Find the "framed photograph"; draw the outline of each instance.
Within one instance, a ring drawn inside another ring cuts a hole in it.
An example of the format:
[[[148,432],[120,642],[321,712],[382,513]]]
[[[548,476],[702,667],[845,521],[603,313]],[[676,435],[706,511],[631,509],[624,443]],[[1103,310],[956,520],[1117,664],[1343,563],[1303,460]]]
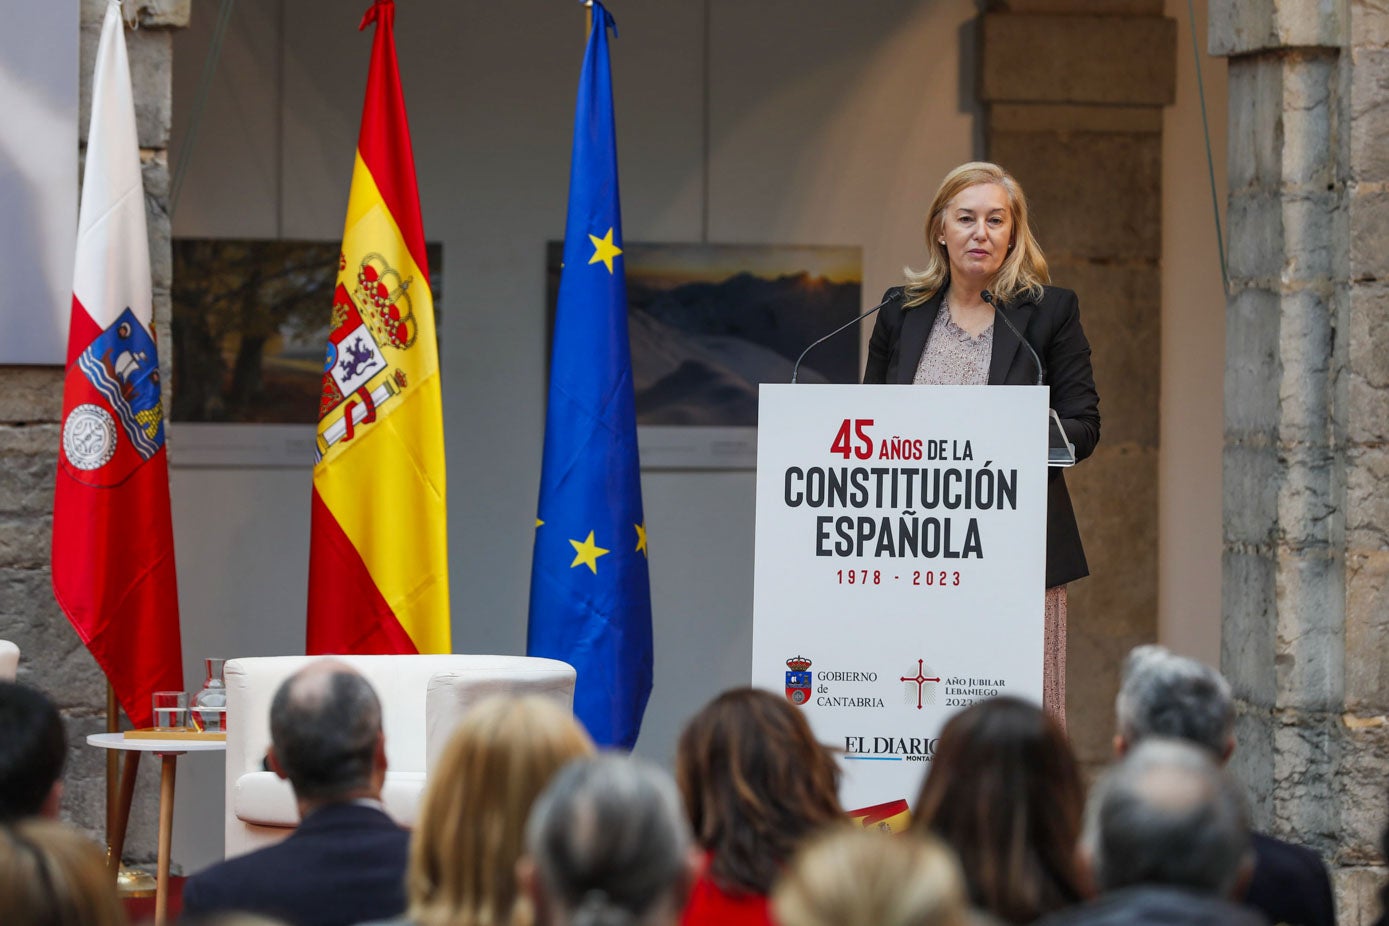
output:
[[[759,383],[789,383],[796,358],[815,340],[853,318],[861,308],[862,255],[859,247],[714,244],[656,244],[627,242],[624,247],[629,323],[642,468],[754,468]],[[852,330],[817,347],[800,366],[798,381],[849,383],[859,381],[859,339]],[[547,249],[548,303],[551,332],[558,294],[562,242],[549,242]]]
[[[172,330],[173,348],[173,397],[170,419],[171,462],[178,466],[227,465],[312,466],[314,441],[335,286],[341,259],[339,242],[176,238],[173,242]],[[436,319],[442,312],[442,247],[426,245]]]

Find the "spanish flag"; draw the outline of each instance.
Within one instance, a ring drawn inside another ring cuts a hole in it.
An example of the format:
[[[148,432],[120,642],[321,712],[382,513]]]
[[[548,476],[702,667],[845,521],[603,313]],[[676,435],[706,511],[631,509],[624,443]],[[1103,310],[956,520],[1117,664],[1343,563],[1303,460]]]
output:
[[[377,25],[340,257],[322,384],[313,485],[307,640],[308,654],[446,653],[451,650],[447,569],[445,460],[437,344],[415,169],[393,38],[394,0],[376,0],[359,27]]]

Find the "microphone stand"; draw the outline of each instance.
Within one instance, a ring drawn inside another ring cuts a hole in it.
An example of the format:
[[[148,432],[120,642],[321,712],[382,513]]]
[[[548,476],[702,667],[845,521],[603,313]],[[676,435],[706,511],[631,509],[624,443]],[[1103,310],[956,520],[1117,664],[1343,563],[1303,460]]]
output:
[[[815,347],[850,327],[872,315],[880,310],[894,299],[890,297],[874,307],[858,315],[846,323],[808,345],[797,359],[793,367],[793,373],[790,381],[793,385],[797,382],[799,366],[807,354]]]

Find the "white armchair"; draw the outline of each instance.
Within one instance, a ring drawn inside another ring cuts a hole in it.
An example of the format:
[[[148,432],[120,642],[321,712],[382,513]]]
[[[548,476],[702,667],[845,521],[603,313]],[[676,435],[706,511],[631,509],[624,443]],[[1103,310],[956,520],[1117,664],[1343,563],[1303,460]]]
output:
[[[12,681],[16,678],[20,652],[18,646],[10,641],[0,640],[0,680]]]
[[[353,666],[372,683],[382,704],[388,770],[382,798],[389,814],[405,827],[414,824],[427,772],[458,721],[478,701],[491,694],[542,694],[571,709],[576,675],[574,668],[557,660],[530,657],[454,655],[333,656]],[[289,835],[300,821],[290,785],[261,766],[269,741],[269,706],[278,687],[285,679],[317,657],[287,656],[232,659],[226,664],[227,716],[225,852],[227,859],[279,841]]]

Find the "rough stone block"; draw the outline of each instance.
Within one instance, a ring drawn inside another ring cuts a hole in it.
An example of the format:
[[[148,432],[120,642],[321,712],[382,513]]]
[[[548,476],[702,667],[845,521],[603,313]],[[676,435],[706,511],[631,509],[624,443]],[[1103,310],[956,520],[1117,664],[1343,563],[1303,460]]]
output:
[[[1273,750],[1274,764],[1271,832],[1276,836],[1323,851],[1334,848],[1338,834],[1337,813],[1333,782],[1337,755],[1337,719],[1335,714],[1281,713],[1273,719]]]
[[[1368,717],[1389,715],[1389,552],[1352,550],[1345,555],[1345,707],[1352,713]]]
[[[145,193],[147,232],[149,239],[152,284],[157,289],[168,289],[172,281],[171,222],[169,211],[169,187],[170,179],[165,151],[147,153],[142,158],[142,182]]]
[[[1335,712],[1343,702],[1344,652],[1344,588],[1341,582],[1340,560],[1325,548],[1305,551],[1280,550],[1276,565],[1277,629],[1275,666],[1278,686],[1277,704],[1280,709]]]
[[[1351,70],[1351,97],[1349,102],[1351,177],[1354,181],[1383,183],[1389,180],[1389,48],[1356,48],[1353,57],[1354,66]],[[1382,10],[1377,17],[1363,17],[1389,22],[1389,16]],[[1383,26],[1384,31],[1389,34],[1389,26]]]
[[[1389,551],[1389,494],[1384,490],[1389,483],[1389,448],[1379,443],[1365,445],[1354,445],[1344,450],[1345,482],[1345,541],[1347,550],[1362,553]]]
[[[35,683],[49,692],[61,709],[103,710],[107,699],[105,678],[54,599],[49,570],[0,567],[0,637],[14,641],[25,655],[21,662],[21,673],[31,673]]]
[[[1281,377],[1279,343],[1281,326],[1280,297],[1277,292],[1254,288],[1238,290],[1227,305],[1225,340],[1226,367],[1224,381],[1225,430],[1227,438],[1244,439],[1259,434],[1270,441],[1276,432],[1279,411],[1277,383]]]
[[[1383,0],[1349,0],[1350,34],[1350,42],[1357,48],[1382,48],[1389,45],[1389,17]]]
[[[1228,548],[1223,552],[1221,670],[1230,682],[1236,697],[1252,708],[1267,709],[1273,706],[1277,689],[1275,631],[1277,612],[1275,566],[1272,556]]]
[[[1101,399],[1103,443],[1133,442],[1146,447],[1158,446],[1158,406],[1161,346],[1160,271],[1156,265],[1099,263],[1062,257],[1049,263],[1053,278],[1060,285],[1076,290],[1080,301],[1082,322],[1091,347],[1096,381]]]
[[[135,20],[140,28],[183,27],[188,26],[191,9],[191,0],[125,0],[125,17],[128,21]],[[107,0],[81,0],[81,23],[86,24],[95,23],[99,25],[104,18]]]
[[[24,569],[46,569],[50,561],[51,533],[51,518],[46,516],[10,516],[0,515],[0,565]]]
[[[1345,444],[1389,442],[1389,283],[1358,282],[1337,298],[1338,330],[1341,335],[1337,340],[1337,382],[1336,431],[1338,442]]]
[[[1323,192],[1290,194],[1282,200],[1283,253],[1280,279],[1286,285],[1320,284],[1327,287],[1344,252],[1337,242],[1345,239],[1336,237],[1335,230],[1342,199],[1338,192]]]
[[[1261,190],[1253,190],[1245,192],[1231,192],[1227,211],[1229,230],[1227,249],[1228,270],[1232,281],[1247,281],[1266,288],[1274,288],[1281,279],[1283,267],[1284,236],[1283,223],[1283,200],[1278,194]]]
[[[1385,882],[1385,870],[1379,867],[1364,867],[1358,868],[1336,867],[1331,870],[1338,926],[1373,926],[1379,918],[1382,908],[1379,892]]]
[[[1222,465],[1224,522],[1223,535],[1225,544],[1267,548],[1275,541],[1277,526],[1277,501],[1284,472],[1277,448],[1270,443],[1231,442],[1227,441],[1222,454]]]
[[[989,138],[989,156],[1012,171],[1028,193],[1031,222],[1046,252],[1058,257],[1159,260],[1161,256],[1161,138],[1153,135],[1022,133],[998,131]]]
[[[61,414],[64,371],[60,366],[2,366],[0,370],[0,378],[4,383],[4,389],[0,390],[0,424],[24,424],[58,421]]]
[[[1229,770],[1243,786],[1249,802],[1252,824],[1255,829],[1267,830],[1273,817],[1274,737],[1270,714],[1266,710],[1237,701],[1234,737],[1237,745],[1229,763]]]
[[[1382,242],[1389,240],[1389,190],[1372,188],[1353,188],[1346,197],[1349,227],[1349,272],[1353,280],[1389,280],[1389,248],[1384,247]]]
[[[984,15],[981,40],[980,97],[986,101],[1040,101],[1162,106],[1175,101],[1176,20],[1155,16],[1111,16],[998,13]]]
[[[140,29],[126,32],[128,55],[134,96],[137,134],[141,148],[167,148],[171,124],[172,102],[172,33],[163,29]],[[79,130],[81,143],[85,144],[90,123],[92,80],[101,25],[99,21],[82,26],[81,46]]]
[[[1310,3],[1305,0],[1212,0],[1209,9],[1209,53],[1218,56],[1231,56],[1290,47],[1336,47],[1344,41],[1347,22],[1342,5],[1337,3]]]
[[[1280,314],[1277,380],[1270,386],[1276,386],[1279,400],[1278,437],[1281,443],[1314,444],[1325,445],[1330,437],[1331,360],[1333,333],[1329,293],[1305,289],[1284,293],[1280,300]]]
[[[1335,179],[1334,160],[1328,157],[1333,135],[1333,89],[1337,76],[1338,53],[1333,50],[1299,49],[1281,57],[1283,89],[1281,114],[1283,125],[1281,154],[1283,183],[1289,187],[1323,190]]]
[[[1381,865],[1380,840],[1386,816],[1385,783],[1389,778],[1389,724],[1382,718],[1364,718],[1346,713],[1337,718],[1334,726],[1336,749],[1328,772],[1333,778],[1333,798],[1339,817],[1334,848],[1336,863],[1351,866]]]
[[[29,426],[0,426],[0,464],[6,475],[0,482],[0,514],[15,517],[26,517],[51,513],[60,429],[55,423]]]
[[[1241,104],[1228,107],[1227,150],[1228,188],[1233,193],[1257,188],[1271,191],[1277,189],[1282,176],[1283,104],[1283,68],[1276,58],[1262,56],[1232,59],[1228,67],[1228,92],[1230,100],[1238,100]]]
[[[1114,701],[1122,659],[1133,646],[1157,639],[1157,449],[1104,441],[1093,455],[1065,476],[1075,504],[1092,576],[1069,586],[1067,726],[1081,760],[1094,766],[1110,758]]]
[[[1278,470],[1276,476],[1276,506],[1272,513],[1276,519],[1276,540],[1282,547],[1299,552],[1326,551],[1339,535],[1340,500],[1335,479],[1336,454],[1326,445],[1280,445],[1278,449]]]

